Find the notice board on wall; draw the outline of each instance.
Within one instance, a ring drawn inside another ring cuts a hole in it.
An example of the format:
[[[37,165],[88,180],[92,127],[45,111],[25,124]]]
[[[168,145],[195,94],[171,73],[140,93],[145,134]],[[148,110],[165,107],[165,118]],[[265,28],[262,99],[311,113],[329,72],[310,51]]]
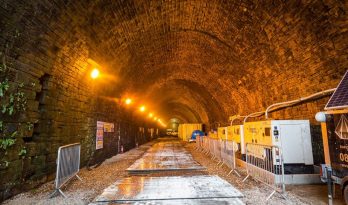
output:
[[[103,147],[103,138],[104,130],[103,125],[104,123],[100,121],[97,121],[97,125],[96,138],[96,149],[102,149]]]
[[[103,147],[104,132],[114,132],[114,123],[105,122],[99,121],[97,121],[96,141],[96,149],[102,149]]]
[[[114,123],[112,123],[104,122],[104,132],[114,132]]]

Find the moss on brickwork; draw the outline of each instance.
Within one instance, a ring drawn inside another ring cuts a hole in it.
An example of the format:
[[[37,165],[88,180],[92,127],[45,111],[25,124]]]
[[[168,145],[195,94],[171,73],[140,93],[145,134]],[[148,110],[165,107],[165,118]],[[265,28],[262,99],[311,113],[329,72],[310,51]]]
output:
[[[9,162],[8,166],[0,165],[0,201],[24,190],[29,189],[53,177],[57,150],[60,145],[78,142],[82,144],[82,166],[94,151],[96,120],[115,122],[116,132],[107,136],[104,150],[96,154],[101,159],[117,153],[119,132],[125,150],[133,147],[136,140],[141,143],[150,139],[139,132],[139,126],[144,126],[142,121],[110,99],[119,98],[128,93],[152,105],[165,118],[175,117],[184,122],[204,122],[207,126],[226,123],[228,116],[238,114],[243,115],[262,110],[272,103],[294,99],[336,86],[347,67],[347,5],[338,1],[229,1],[223,0],[145,1],[108,1],[63,0],[29,1],[4,0],[0,2],[0,51],[6,51],[6,62],[11,71],[11,82],[22,82],[26,85],[24,90],[27,101],[27,108],[24,114],[15,119],[6,119],[9,126],[18,125],[21,134],[15,144],[1,160]],[[313,126],[318,126],[314,119],[315,112],[322,110],[328,97],[312,100],[271,114],[271,118],[288,119],[310,119]],[[100,64],[103,72],[115,77],[95,83],[89,79],[89,57]],[[317,128],[312,129],[316,152],[320,153],[320,133]],[[24,158],[17,153],[24,146],[27,152]],[[34,123],[32,130],[26,132],[26,122]]]

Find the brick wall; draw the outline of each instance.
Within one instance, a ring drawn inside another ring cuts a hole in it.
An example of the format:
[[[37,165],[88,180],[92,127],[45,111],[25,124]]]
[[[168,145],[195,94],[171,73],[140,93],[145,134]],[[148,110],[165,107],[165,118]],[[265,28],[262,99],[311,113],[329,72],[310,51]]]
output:
[[[25,130],[28,122],[33,124],[31,131],[21,132],[16,137],[16,143],[6,150],[0,149],[0,202],[13,195],[32,188],[48,180],[53,180],[56,167],[57,147],[68,144],[78,142],[82,144],[81,166],[85,166],[93,152],[96,162],[119,153],[119,147],[123,146],[125,151],[149,140],[149,133],[139,133],[139,127],[149,127],[153,124],[146,125],[116,102],[120,94],[112,92],[113,86],[108,84],[107,79],[103,79],[99,82],[92,81],[89,77],[90,67],[88,63],[88,58],[100,59],[93,48],[88,44],[89,40],[81,27],[80,14],[85,7],[81,4],[72,4],[59,1],[36,2],[2,1],[0,5],[0,42],[1,60],[10,70],[11,76],[1,76],[1,82],[6,78],[10,78],[11,83],[24,83],[24,91],[27,98],[27,110],[11,117],[0,114],[0,119],[4,121],[7,127],[16,127],[20,130]],[[97,120],[115,123],[115,133],[105,133],[104,142],[104,148],[95,152],[96,124]],[[23,158],[18,154],[23,147],[27,152]]]

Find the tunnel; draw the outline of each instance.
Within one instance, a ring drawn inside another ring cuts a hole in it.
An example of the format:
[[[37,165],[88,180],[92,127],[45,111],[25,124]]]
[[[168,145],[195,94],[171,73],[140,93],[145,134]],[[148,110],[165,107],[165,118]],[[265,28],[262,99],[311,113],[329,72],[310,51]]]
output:
[[[194,123],[203,125],[206,133],[230,124],[231,116],[244,116],[267,109],[272,104],[294,100],[337,87],[348,67],[348,33],[347,2],[318,0],[298,1],[269,0],[265,1],[235,0],[49,0],[40,1],[1,0],[0,5],[0,152],[0,202],[23,192],[27,192],[55,179],[57,163],[57,152],[60,146],[76,143],[81,144],[80,167],[84,167],[90,163],[97,164],[111,157],[128,151],[166,135],[167,124],[175,127],[180,124]],[[316,113],[323,110],[332,93],[327,93],[283,108],[272,110],[268,116],[273,119],[290,120],[309,119],[314,159],[316,165],[324,163],[322,134],[320,123],[315,120]],[[97,122],[112,122],[112,132],[104,133],[102,150],[97,145],[96,133],[98,129]],[[264,116],[255,116],[253,120],[260,119]],[[244,119],[236,119],[240,124]]]

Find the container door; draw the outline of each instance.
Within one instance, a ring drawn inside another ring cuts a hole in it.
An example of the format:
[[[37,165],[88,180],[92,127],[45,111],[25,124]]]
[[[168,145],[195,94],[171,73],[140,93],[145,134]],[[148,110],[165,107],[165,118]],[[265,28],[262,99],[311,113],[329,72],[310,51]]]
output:
[[[292,125],[280,125],[280,136],[281,146],[283,151],[284,163],[290,164],[293,163],[304,163],[304,155],[302,147],[303,147],[302,143],[302,129],[300,123],[299,125],[295,124],[290,124]]]

